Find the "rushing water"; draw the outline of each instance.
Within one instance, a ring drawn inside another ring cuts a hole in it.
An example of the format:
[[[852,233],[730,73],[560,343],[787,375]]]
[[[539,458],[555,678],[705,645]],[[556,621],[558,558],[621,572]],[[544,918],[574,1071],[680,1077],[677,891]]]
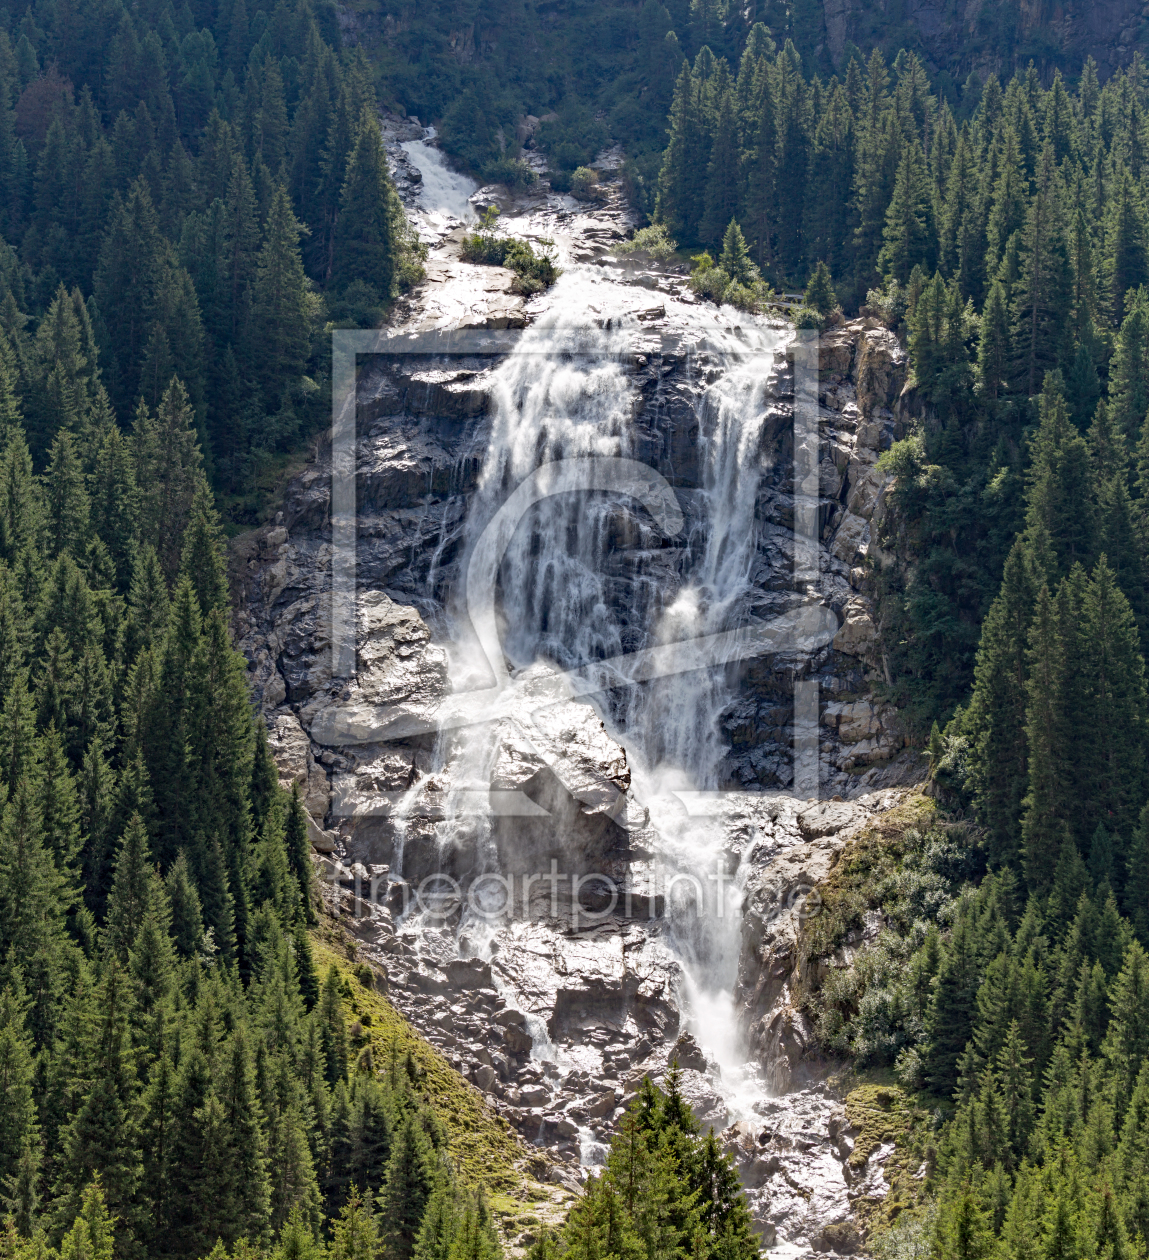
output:
[[[715,820],[690,816],[675,791],[718,789],[724,747],[719,719],[733,698],[724,668],[701,668],[636,683],[633,671],[643,649],[704,638],[745,623],[756,544],[755,501],[765,467],[761,450],[769,366],[787,334],[741,315],[737,327],[702,317],[692,308],[685,351],[697,376],[710,382],[698,403],[701,487],[680,497],[684,510],[673,565],[659,559],[663,532],[624,488],[570,489],[537,501],[508,541],[499,570],[499,592],[466,590],[466,604],[498,606],[498,648],[476,642],[461,608],[456,609],[460,644],[451,662],[455,688],[489,687],[507,657],[513,672],[540,667],[595,670],[599,686],[595,701],[608,730],[627,750],[636,798],[647,808],[659,841],[657,860],[668,879],[680,876],[685,895],[670,900],[662,940],[683,967],[687,1023],[722,1074],[718,1083],[733,1118],[745,1118],[765,1088],[739,1044],[733,997],[740,941],[741,871],[728,871],[724,828]],[[495,372],[492,428],[479,483],[466,524],[463,569],[507,497],[542,468],[634,459],[636,386],[627,366],[637,337],[649,335],[628,312],[637,291],[595,267],[574,265],[562,276],[542,313]],[[449,768],[445,818],[435,829],[440,846],[463,846],[494,861],[490,817],[472,808],[490,777],[498,750],[496,725],[439,737],[436,770]],[[427,214],[461,218],[470,189],[427,143],[409,142],[403,146],[424,174],[422,204]],[[651,563],[631,565],[626,608],[616,599],[620,551],[647,553]],[[472,921],[462,925],[469,947],[483,952],[495,928]],[[537,1020],[535,1055],[561,1058]],[[583,1142],[586,1161],[599,1157],[587,1134]]]
[[[401,147],[422,176],[422,184],[419,199],[420,208],[433,222],[445,224],[449,220],[471,221],[475,216],[468,199],[479,187],[472,180],[449,167],[441,151],[428,142],[435,138],[435,128],[427,128],[425,140],[403,142]]]
[[[760,451],[768,365],[786,334],[743,318],[739,332],[717,325],[701,326],[688,353],[714,383],[700,395],[701,486],[688,506],[676,572],[663,565],[631,573],[629,607],[620,608],[612,590],[619,536],[655,556],[661,532],[631,496],[619,490],[573,490],[541,499],[518,527],[505,552],[500,576],[501,644],[514,670],[545,661],[564,670],[593,668],[603,687],[595,701],[612,735],[627,749],[637,799],[647,807],[659,840],[658,865],[682,893],[669,904],[664,941],[683,966],[689,1026],[722,1069],[721,1087],[734,1117],[746,1116],[763,1087],[739,1048],[733,998],[740,941],[741,884],[726,868],[725,831],[717,820],[689,816],[674,791],[716,789],[724,751],[719,718],[733,697],[723,668],[695,669],[636,684],[631,673],[643,647],[703,639],[744,622],[756,544],[755,501],[764,467]],[[495,375],[493,432],[465,533],[471,550],[509,493],[537,470],[561,461],[630,459],[634,454],[635,387],[626,365],[642,327],[625,312],[635,292],[592,267],[575,267],[560,279],[548,311],[529,329]],[[483,782],[495,750],[480,737],[455,750],[466,764],[463,782]],[[459,653],[455,675],[474,687],[491,667],[483,652]],[[445,823],[444,840],[483,843],[483,820]],[[467,591],[471,606],[484,592]]]

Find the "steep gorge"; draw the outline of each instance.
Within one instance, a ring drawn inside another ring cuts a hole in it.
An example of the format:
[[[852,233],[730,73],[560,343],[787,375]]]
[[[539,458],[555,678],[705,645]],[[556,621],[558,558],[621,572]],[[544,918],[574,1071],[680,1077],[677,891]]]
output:
[[[384,352],[363,359],[357,383],[357,673],[333,678],[331,622],[330,440],[288,490],[280,520],[233,545],[237,629],[283,776],[303,784],[330,903],[389,976],[390,998],[528,1138],[553,1152],[553,1177],[575,1186],[580,1166],[593,1165],[638,1080],[677,1057],[692,1106],[735,1149],[765,1241],[793,1249],[849,1249],[854,1198],[884,1194],[879,1162],[851,1170],[847,1121],[788,996],[794,937],[805,900],[852,832],[898,804],[922,770],[869,685],[881,676],[865,565],[884,495],[877,457],[897,436],[906,357],[890,332],[865,319],[838,326],[821,339],[817,387],[820,572],[807,590],[794,585],[794,350],[790,326],[697,303],[677,270],[612,254],[629,222],[613,185],[593,208],[546,191],[515,200],[498,188],[476,191],[472,204],[501,203],[503,228],[528,239],[554,238],[565,273],[551,292],[526,300],[511,292],[512,273],[459,261],[460,186],[416,132],[391,124],[397,181],[430,247],[427,282],[399,313]],[[467,588],[489,524],[515,489],[540,478],[543,496],[492,557],[498,591]],[[508,673],[496,697],[488,674]],[[544,482],[564,466],[574,480]]]

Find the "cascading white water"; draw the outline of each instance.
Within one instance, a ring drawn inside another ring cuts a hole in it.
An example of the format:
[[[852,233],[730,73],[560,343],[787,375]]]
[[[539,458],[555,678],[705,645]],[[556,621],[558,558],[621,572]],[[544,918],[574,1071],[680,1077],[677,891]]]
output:
[[[738,1044],[733,998],[739,952],[741,888],[726,875],[725,832],[715,820],[690,817],[672,791],[717,788],[724,749],[719,718],[733,697],[723,668],[700,669],[629,686],[627,654],[654,644],[688,641],[727,630],[743,621],[756,545],[755,502],[764,464],[760,445],[770,367],[787,334],[740,315],[738,330],[719,324],[695,329],[694,361],[714,379],[699,405],[702,480],[677,574],[634,578],[625,620],[611,591],[615,539],[620,530],[641,547],[658,548],[659,532],[626,495],[579,490],[542,499],[519,526],[505,554],[501,572],[502,645],[514,669],[542,659],[563,670],[597,665],[604,689],[596,703],[609,730],[628,751],[636,797],[648,810],[659,839],[658,864],[684,896],[670,899],[664,941],[683,966],[689,1022],[700,1042],[720,1065],[728,1107],[740,1119],[763,1091]],[[469,551],[510,491],[541,466],[558,460],[632,456],[635,387],[626,365],[642,326],[625,312],[635,292],[590,267],[576,267],[561,278],[549,307],[494,375],[494,421],[480,483],[465,527]],[[454,742],[457,784],[476,785],[487,777],[493,746],[475,735]],[[460,653],[454,676],[465,687],[489,685],[488,664],[480,652]],[[440,842],[481,844],[485,825],[472,817],[443,823]]]
[[[681,307],[691,367],[711,381],[698,406],[701,490],[684,496],[688,523],[676,571],[659,564],[656,576],[630,571],[629,604],[622,617],[615,591],[617,537],[653,552],[662,542],[658,530],[630,497],[613,492],[575,491],[542,499],[521,523],[502,558],[499,598],[502,649],[516,671],[543,661],[561,670],[594,666],[603,687],[595,702],[610,732],[627,749],[635,796],[650,812],[664,878],[685,892],[667,906],[664,941],[683,967],[688,1025],[721,1071],[724,1098],[735,1119],[746,1116],[764,1088],[739,1045],[733,998],[740,941],[740,905],[748,861],[728,879],[724,828],[714,819],[691,817],[674,791],[718,789],[723,746],[719,718],[733,697],[725,669],[715,666],[632,684],[626,658],[644,647],[701,639],[743,623],[756,543],[755,502],[765,465],[761,441],[772,360],[790,334],[739,313],[734,321],[702,316]],[[471,552],[507,496],[542,465],[557,461],[634,457],[635,382],[627,366],[637,338],[649,334],[631,313],[637,291],[597,267],[573,266],[561,277],[541,315],[494,374],[492,427],[480,481],[465,526],[465,555]],[[489,783],[498,743],[493,725],[440,734],[433,773],[446,772],[445,817],[434,829],[441,851],[456,846],[492,862],[490,813],[474,807]],[[420,208],[436,222],[469,217],[472,182],[450,170],[439,151],[420,140],[402,145],[423,175]],[[490,686],[491,664],[460,616],[450,675],[457,691]],[[459,933],[471,949],[486,953],[496,928],[492,920],[465,914]],[[533,1021],[537,1056],[558,1057],[541,1021]],[[601,1155],[588,1135],[583,1135],[584,1154]],[[405,809],[397,810],[397,832],[405,833]]]
[[[435,128],[426,128],[426,139],[403,142],[401,147],[422,176],[422,186],[418,198],[420,208],[431,218],[438,221],[459,220],[466,222],[474,219],[475,215],[468,199],[479,187],[472,180],[449,167],[442,152],[426,141],[435,139]]]

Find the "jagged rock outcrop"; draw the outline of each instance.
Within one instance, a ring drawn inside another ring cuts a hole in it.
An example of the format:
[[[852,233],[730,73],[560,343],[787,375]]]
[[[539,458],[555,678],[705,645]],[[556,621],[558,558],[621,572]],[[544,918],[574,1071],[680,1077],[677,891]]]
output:
[[[427,357],[377,356],[362,363],[358,379],[356,673],[333,676],[331,642],[330,447],[321,440],[309,465],[289,485],[278,521],[233,543],[231,570],[236,628],[283,780],[299,782],[316,825],[312,836],[325,897],[379,971],[391,998],[523,1134],[566,1159],[566,1178],[596,1159],[644,1076],[680,1064],[683,1094],[701,1121],[720,1130],[749,1176],[760,1231],[815,1248],[852,1245],[839,1107],[811,1056],[810,1032],[792,1000],[799,978],[796,939],[806,891],[824,877],[849,833],[897,800],[896,784],[916,777],[891,708],[874,702],[868,682],[881,674],[866,567],[886,485],[876,460],[901,433],[895,405],[906,379],[906,356],[894,337],[870,319],[838,325],[822,341],[818,399],[823,569],[816,593],[793,591],[792,359],[783,351],[761,364],[770,399],[761,427],[752,604],[759,621],[804,608],[830,627],[813,657],[794,649],[730,666],[736,698],[723,717],[728,789],[713,799],[678,798],[665,818],[637,798],[629,756],[592,705],[536,663],[471,715],[453,691],[451,609],[460,587],[464,531],[491,431],[494,382],[507,327],[489,304],[462,314],[447,288],[470,283],[450,230],[436,236],[424,290],[398,315],[406,332],[478,322],[491,343]],[[602,265],[627,295],[628,454],[667,478],[686,522],[680,538],[665,538],[633,513],[608,519],[611,608],[638,647],[653,591],[673,588],[687,559],[705,480],[703,392],[725,369],[691,332],[703,312],[673,269],[611,259],[627,221],[617,197],[591,212],[562,197],[510,204],[516,232],[554,235],[565,257]],[[721,1066],[692,1014],[679,934],[690,928],[658,828],[700,815],[714,858],[713,880],[740,890],[744,916],[732,933],[738,1005],[751,1063]],[[782,795],[793,784],[793,681],[818,682],[822,803]],[[749,1073],[762,1105],[749,1120],[729,1072]],[[463,713],[458,725],[441,727],[445,712]],[[790,1090],[784,1107],[765,1096]]]
[[[1130,61],[1137,46],[1143,13],[1142,0],[1066,0],[1054,7],[1025,3],[1008,12],[971,0],[959,5],[946,5],[937,0],[907,0],[898,17],[918,39],[932,68],[946,69],[960,82],[973,67],[985,79],[989,73],[1006,74],[1013,68],[1007,58],[1027,40],[1039,35],[1051,55],[1060,54],[1074,72],[1088,55],[1097,61],[1102,79]],[[835,65],[841,65],[849,41],[867,48],[890,18],[890,9],[878,0],[822,0],[823,38]],[[908,45],[905,35],[899,30],[900,40]]]

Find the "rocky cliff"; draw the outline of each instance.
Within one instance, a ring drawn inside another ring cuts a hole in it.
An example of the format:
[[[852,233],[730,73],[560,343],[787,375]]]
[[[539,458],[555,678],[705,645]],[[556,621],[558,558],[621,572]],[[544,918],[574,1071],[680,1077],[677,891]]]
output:
[[[849,1166],[848,1124],[791,1001],[795,933],[807,897],[853,830],[895,805],[922,769],[870,684],[883,676],[866,576],[886,486],[877,458],[900,433],[895,408],[906,379],[905,351],[873,320],[839,324],[821,339],[818,382],[821,568],[816,590],[795,591],[792,576],[794,370],[784,325],[776,325],[777,352],[751,365],[767,405],[750,458],[758,463],[747,596],[755,625],[812,617],[829,627],[812,653],[791,645],[725,667],[718,792],[655,793],[634,783],[635,760],[608,696],[592,700],[544,660],[518,672],[498,702],[452,734],[436,727],[458,683],[458,599],[468,532],[499,410],[508,334],[582,292],[566,281],[530,302],[512,294],[509,274],[460,262],[458,224],[421,219],[431,249],[426,283],[397,316],[396,335],[471,328],[474,338],[418,358],[390,352],[363,360],[357,386],[358,607],[355,676],[333,677],[331,646],[330,442],[320,442],[310,465],[289,485],[277,523],[235,540],[231,557],[237,631],[283,778],[302,784],[327,901],[389,977],[389,997],[529,1139],[551,1148],[569,1185],[595,1160],[641,1078],[678,1060],[692,1107],[735,1149],[764,1237],[829,1249],[852,1218],[852,1198],[882,1193],[880,1171]],[[677,269],[613,255],[629,224],[615,192],[593,209],[548,193],[515,202],[498,190],[482,190],[476,202],[499,198],[515,234],[555,239],[572,281],[595,272],[588,321],[621,329],[614,359],[629,455],[666,478],[687,526],[667,538],[631,513],[606,513],[601,524],[609,606],[601,612],[624,625],[623,643],[641,647],[646,622],[689,567],[705,529],[706,450],[716,439],[707,392],[733,369],[700,331],[719,321],[730,345],[738,315],[698,304]],[[794,798],[794,686],[797,678],[818,683],[820,802]],[[705,877],[731,892],[705,920],[699,846],[713,863]],[[731,1032],[720,1047],[701,1012],[726,1010]],[[420,181],[394,152],[406,197],[417,200]],[[693,879],[697,902],[681,897]]]
[[[1063,0],[1059,3],[1030,2],[993,4],[986,0],[907,0],[896,16],[887,0],[823,0],[821,34],[832,60],[839,65],[849,41],[867,52],[873,43],[893,39],[900,46],[920,45],[933,69],[949,71],[959,81],[973,69],[984,79],[990,73],[1007,74],[1030,57],[1059,62],[1071,73],[1077,73],[1088,55],[1096,60],[1102,80],[1130,61],[1137,48],[1144,48],[1144,7],[1140,0]]]

